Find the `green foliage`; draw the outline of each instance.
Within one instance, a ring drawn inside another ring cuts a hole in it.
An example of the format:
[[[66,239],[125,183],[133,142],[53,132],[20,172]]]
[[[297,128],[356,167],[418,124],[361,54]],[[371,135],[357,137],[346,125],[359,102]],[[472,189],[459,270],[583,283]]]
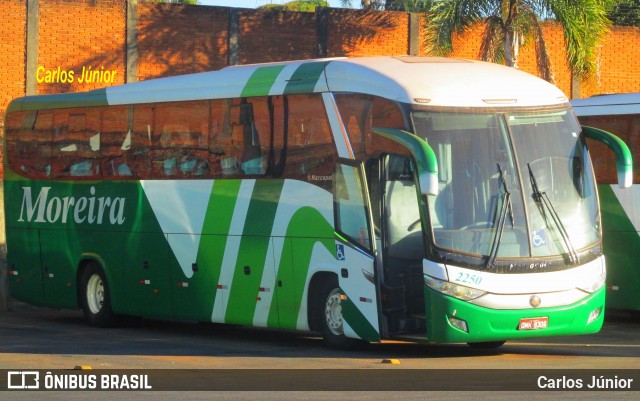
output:
[[[616,4],[608,15],[608,16],[614,25],[627,26],[633,26],[640,27],[640,0],[623,0]]]
[[[386,0],[360,0],[360,6],[362,9],[375,10],[381,10],[385,9]],[[341,0],[341,5],[344,7],[354,7],[354,0]]]
[[[198,0],[144,0],[142,1],[151,2],[162,3],[181,4],[192,5],[196,5],[198,4]]]
[[[417,12],[426,12],[431,6],[434,0],[387,0],[385,7],[386,10],[398,11]]]
[[[480,57],[486,60],[497,62],[504,60],[507,65],[517,67],[518,53],[521,46],[531,43],[535,44],[539,71],[545,79],[553,81],[550,62],[542,34],[541,24],[545,18],[555,19],[562,27],[567,51],[567,61],[574,72],[582,78],[588,78],[596,72],[597,48],[611,25],[606,13],[617,0],[583,0],[579,1],[561,0],[439,0],[432,1],[426,15],[425,22],[428,32],[424,40],[433,55],[446,55],[452,51],[452,37],[457,34],[462,34],[478,23],[485,23]]]
[[[264,9],[268,9],[283,10],[303,12],[314,12],[316,7],[329,7],[329,3],[325,0],[298,0],[294,1],[291,1],[282,5],[278,4],[270,4],[264,5],[257,8]]]

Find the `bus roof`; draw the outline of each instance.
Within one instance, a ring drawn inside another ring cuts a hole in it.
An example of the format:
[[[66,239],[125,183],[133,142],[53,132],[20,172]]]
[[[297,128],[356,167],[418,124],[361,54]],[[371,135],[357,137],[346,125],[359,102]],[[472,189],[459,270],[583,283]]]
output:
[[[640,92],[634,93],[615,94],[605,95],[599,95],[588,98],[572,100],[571,103],[575,111],[578,116],[622,115],[635,114],[640,114]]]
[[[373,57],[321,59],[235,66],[228,67],[215,71],[155,79],[105,88],[87,92],[34,96],[19,98],[10,103],[8,111],[47,108],[59,108],[163,102],[321,92],[349,92],[371,94],[402,102],[435,106],[463,107],[532,106],[560,105],[567,102],[566,96],[556,87],[532,75],[507,67],[495,64],[461,59],[411,56],[389,57]]]

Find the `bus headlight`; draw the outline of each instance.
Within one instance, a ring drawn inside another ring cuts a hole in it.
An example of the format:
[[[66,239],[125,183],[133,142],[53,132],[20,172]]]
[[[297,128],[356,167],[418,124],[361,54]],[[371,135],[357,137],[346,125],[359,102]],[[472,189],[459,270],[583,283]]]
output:
[[[606,277],[607,276],[603,274],[598,276],[595,280],[590,283],[585,283],[577,288],[581,290],[588,293],[592,293],[598,290],[605,284]]]
[[[466,301],[478,298],[487,292],[468,287],[437,279],[427,275],[424,276],[424,281],[427,286],[441,293]]]

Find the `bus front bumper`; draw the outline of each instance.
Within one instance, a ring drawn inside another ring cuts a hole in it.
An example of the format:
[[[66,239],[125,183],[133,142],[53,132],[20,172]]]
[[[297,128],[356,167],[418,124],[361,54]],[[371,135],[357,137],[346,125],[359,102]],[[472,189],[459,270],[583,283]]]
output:
[[[520,310],[500,310],[481,307],[440,293],[428,287],[425,287],[427,341],[437,343],[463,343],[501,341],[529,338],[574,335],[596,333],[601,329],[604,319],[605,289],[604,287],[573,304],[557,307]]]

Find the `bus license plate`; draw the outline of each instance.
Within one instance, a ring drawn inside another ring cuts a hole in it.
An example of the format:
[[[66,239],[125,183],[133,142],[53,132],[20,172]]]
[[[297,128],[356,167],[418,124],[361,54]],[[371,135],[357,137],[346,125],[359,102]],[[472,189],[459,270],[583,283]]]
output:
[[[548,317],[539,317],[537,318],[524,318],[520,320],[519,325],[519,330],[531,330],[546,329],[548,326]]]

